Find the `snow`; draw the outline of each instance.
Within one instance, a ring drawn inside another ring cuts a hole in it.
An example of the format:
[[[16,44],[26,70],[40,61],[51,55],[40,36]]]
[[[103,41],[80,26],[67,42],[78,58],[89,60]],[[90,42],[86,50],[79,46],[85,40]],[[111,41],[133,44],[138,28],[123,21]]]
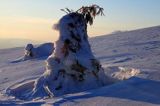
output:
[[[32,99],[41,98],[52,97],[61,96],[65,94],[81,92],[84,91],[101,87],[106,85],[110,85],[111,81],[104,73],[104,71],[100,64],[93,55],[90,46],[87,36],[87,32],[85,27],[87,23],[86,22],[82,14],[76,13],[73,12],[62,17],[59,22],[59,30],[60,34],[56,44],[55,50],[51,56],[47,59],[46,64],[46,70],[44,74],[36,80],[19,84],[18,86],[14,86],[10,87],[6,90],[6,94],[14,96],[17,98],[25,100]],[[37,57],[38,53],[39,49],[35,48],[34,48],[32,44],[28,44],[25,49],[26,53],[25,57],[28,58]],[[42,51],[38,54],[45,52],[45,50]]]
[[[0,52],[0,106],[7,105],[12,106],[16,105],[39,106],[46,106],[59,105],[64,106],[68,105],[75,106],[75,105],[79,106],[83,105],[86,106],[90,105],[91,106],[127,106],[160,106],[160,70],[159,72],[160,66],[160,26],[155,27],[147,28],[113,34],[92,38],[90,38],[91,47],[92,47],[94,55],[99,59],[101,63],[104,68],[106,74],[116,81],[113,84],[98,88],[77,93],[73,93],[51,98],[47,98],[31,100],[21,100],[12,96],[9,96],[5,94],[7,88],[17,88],[17,87],[27,83],[30,83],[40,77],[44,73],[46,64],[45,62],[46,58],[37,58],[29,60],[19,62],[15,63],[10,62],[18,58],[24,54],[24,48],[1,49]]]
[[[122,80],[129,79],[131,77],[136,76],[140,74],[140,70],[138,69],[131,68],[127,67],[108,67],[111,69],[106,68],[106,72],[109,72],[110,69],[112,71],[109,73],[105,73],[111,75],[111,77],[116,78],[114,79]]]
[[[135,101],[134,104],[135,106],[138,105],[144,105],[159,104],[160,102],[160,92],[159,90],[160,86],[160,82],[148,80],[143,79],[135,77],[134,77],[125,81],[119,82],[121,83],[114,84],[110,86],[103,87],[99,89],[94,90],[85,92],[80,94],[69,96],[64,97],[64,99],[56,102],[55,104],[70,105],[74,106],[75,105],[79,106],[83,105],[88,106],[86,105],[95,106],[97,105],[102,106],[107,105],[112,106],[116,105],[120,106],[133,105],[133,101]],[[153,86],[155,87],[155,91],[151,91],[153,90]]]
[[[44,57],[42,58],[46,58],[52,54],[54,50],[54,44],[52,43],[45,43],[40,45],[39,45],[35,47],[34,46],[33,44],[27,44],[25,48],[24,49],[24,54],[23,52],[24,56],[22,56],[10,62],[15,63],[28,60],[31,59],[40,58]]]

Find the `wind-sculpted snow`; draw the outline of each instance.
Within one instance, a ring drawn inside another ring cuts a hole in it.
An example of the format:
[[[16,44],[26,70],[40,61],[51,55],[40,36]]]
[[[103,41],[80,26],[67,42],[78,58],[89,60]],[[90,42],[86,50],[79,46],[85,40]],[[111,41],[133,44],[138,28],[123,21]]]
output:
[[[134,77],[125,81],[118,83],[112,85],[107,87],[107,86],[97,89],[73,95],[66,96],[59,100],[54,103],[55,106],[57,105],[66,106],[83,106],[81,105],[88,106],[153,106],[159,106],[160,102],[160,90],[159,92],[160,86],[160,82],[149,80],[144,79],[135,77]],[[153,92],[153,86],[155,90]]]
[[[154,27],[141,29],[131,31],[121,32],[116,34],[112,34],[105,36],[96,37],[96,38],[90,40],[91,44],[92,44],[92,48],[98,59],[104,64],[114,64],[114,66],[128,66],[136,68],[145,69],[152,69],[159,70],[160,68],[160,26],[156,26],[158,27]]]
[[[115,79],[121,81],[128,79],[134,76],[137,76],[142,72],[138,69],[136,69],[128,67],[120,67],[114,66],[112,67],[105,67],[107,68],[104,67],[106,74]]]
[[[153,28],[148,28],[125,32],[121,32],[114,34],[89,39],[92,47],[95,58],[99,59],[101,63],[105,73],[110,80],[115,83],[101,87],[97,87],[96,89],[81,91],[83,92],[66,94],[62,96],[41,98],[37,98],[33,100],[19,100],[22,99],[26,99],[20,94],[22,93],[26,94],[27,90],[31,90],[34,86],[34,82],[37,81],[37,78],[41,77],[44,72],[46,68],[44,61],[44,59],[36,59],[18,62],[13,64],[9,62],[15,59],[23,54],[24,50],[23,48],[16,48],[10,49],[0,50],[0,106],[12,106],[16,105],[39,106],[54,106],[67,106],[65,105],[73,106],[77,105],[78,106],[114,106],[160,106],[160,70],[159,72],[160,66],[159,42],[160,40],[160,27],[151,27]],[[14,95],[9,94],[10,90]],[[9,95],[5,95],[7,91]],[[17,97],[13,96],[17,94]],[[127,58],[131,58],[129,59],[126,61]],[[87,85],[90,86],[90,84]]]

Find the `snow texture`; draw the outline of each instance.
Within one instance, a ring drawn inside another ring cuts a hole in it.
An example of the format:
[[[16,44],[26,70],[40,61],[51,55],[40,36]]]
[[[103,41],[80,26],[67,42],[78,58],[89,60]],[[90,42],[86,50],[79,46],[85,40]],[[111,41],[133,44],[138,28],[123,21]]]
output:
[[[34,88],[34,83],[44,72],[46,67],[44,63],[45,59],[44,58],[38,59],[33,59],[20,62],[16,63],[9,63],[16,58],[17,58],[23,54],[24,50],[23,48],[18,48],[6,49],[0,50],[0,106],[13,106],[17,105],[38,106],[53,106],[51,105],[60,106],[76,106],[111,106],[160,106],[160,70],[160,50],[160,27],[158,26],[156,27],[146,28],[132,31],[122,32],[105,36],[91,38],[90,41],[94,56],[99,59],[104,69],[105,74],[116,80],[113,84],[100,87],[91,90],[87,90],[77,93],[72,93],[61,96],[50,98],[37,98],[33,100],[20,100],[20,98],[10,95],[6,95],[6,92],[11,90],[18,90],[16,95],[20,95],[21,96],[20,92],[24,93],[24,89],[28,90]],[[53,55],[48,58],[51,58],[55,55]],[[24,86],[29,85],[31,86]]]

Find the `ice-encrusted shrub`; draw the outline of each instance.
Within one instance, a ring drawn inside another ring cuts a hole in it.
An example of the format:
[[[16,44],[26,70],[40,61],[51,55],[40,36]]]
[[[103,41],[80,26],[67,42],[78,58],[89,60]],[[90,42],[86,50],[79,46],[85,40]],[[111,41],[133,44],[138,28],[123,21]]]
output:
[[[33,58],[37,58],[51,55],[53,53],[54,49],[54,44],[52,43],[45,43],[43,44],[42,44],[36,47],[33,46],[33,44],[27,44],[27,46],[25,48],[25,53],[24,60]]]
[[[34,84],[34,88],[30,91],[26,93],[22,94],[22,96],[27,98],[44,97],[48,96],[50,97],[63,95],[65,94],[78,92],[96,88],[103,86],[110,83],[110,82],[104,72],[103,68],[102,68],[100,63],[95,57],[92,52],[88,39],[87,28],[87,23],[92,24],[93,20],[94,17],[99,14],[102,10],[103,9],[98,6],[95,5],[88,7],[83,7],[77,11],[75,12],[71,12],[71,11],[67,9],[68,10],[67,15],[66,15],[61,18],[56,26],[56,28],[59,32],[59,37],[55,44],[56,44],[55,49],[52,55],[48,57],[47,61],[46,62],[46,71],[41,77],[36,80]]]

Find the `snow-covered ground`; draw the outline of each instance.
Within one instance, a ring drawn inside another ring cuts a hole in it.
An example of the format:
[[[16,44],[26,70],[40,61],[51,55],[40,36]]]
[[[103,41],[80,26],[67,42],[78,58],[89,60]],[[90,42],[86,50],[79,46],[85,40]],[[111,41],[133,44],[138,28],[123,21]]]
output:
[[[24,48],[1,49],[0,52],[0,106],[6,105],[15,106],[13,105],[42,106],[50,106],[54,105],[57,106],[62,105],[66,106],[70,105],[75,106],[75,105],[82,106],[80,105],[86,106],[90,105],[91,106],[159,106],[160,104],[160,58],[160,26],[156,26],[158,27],[154,27],[136,30],[124,32],[119,32],[104,36],[96,37],[90,39],[90,42],[95,55],[100,61],[105,70],[106,74],[114,78],[115,78],[116,82],[110,85],[106,86],[100,88],[78,93],[72,94],[68,94],[63,96],[52,98],[41,99],[26,101],[15,98],[14,97],[5,95],[6,89],[11,87],[13,88],[19,86],[24,83],[29,82],[37,78],[42,75],[45,70],[45,61],[47,57],[43,57],[15,63],[11,62],[20,57],[24,54]]]

